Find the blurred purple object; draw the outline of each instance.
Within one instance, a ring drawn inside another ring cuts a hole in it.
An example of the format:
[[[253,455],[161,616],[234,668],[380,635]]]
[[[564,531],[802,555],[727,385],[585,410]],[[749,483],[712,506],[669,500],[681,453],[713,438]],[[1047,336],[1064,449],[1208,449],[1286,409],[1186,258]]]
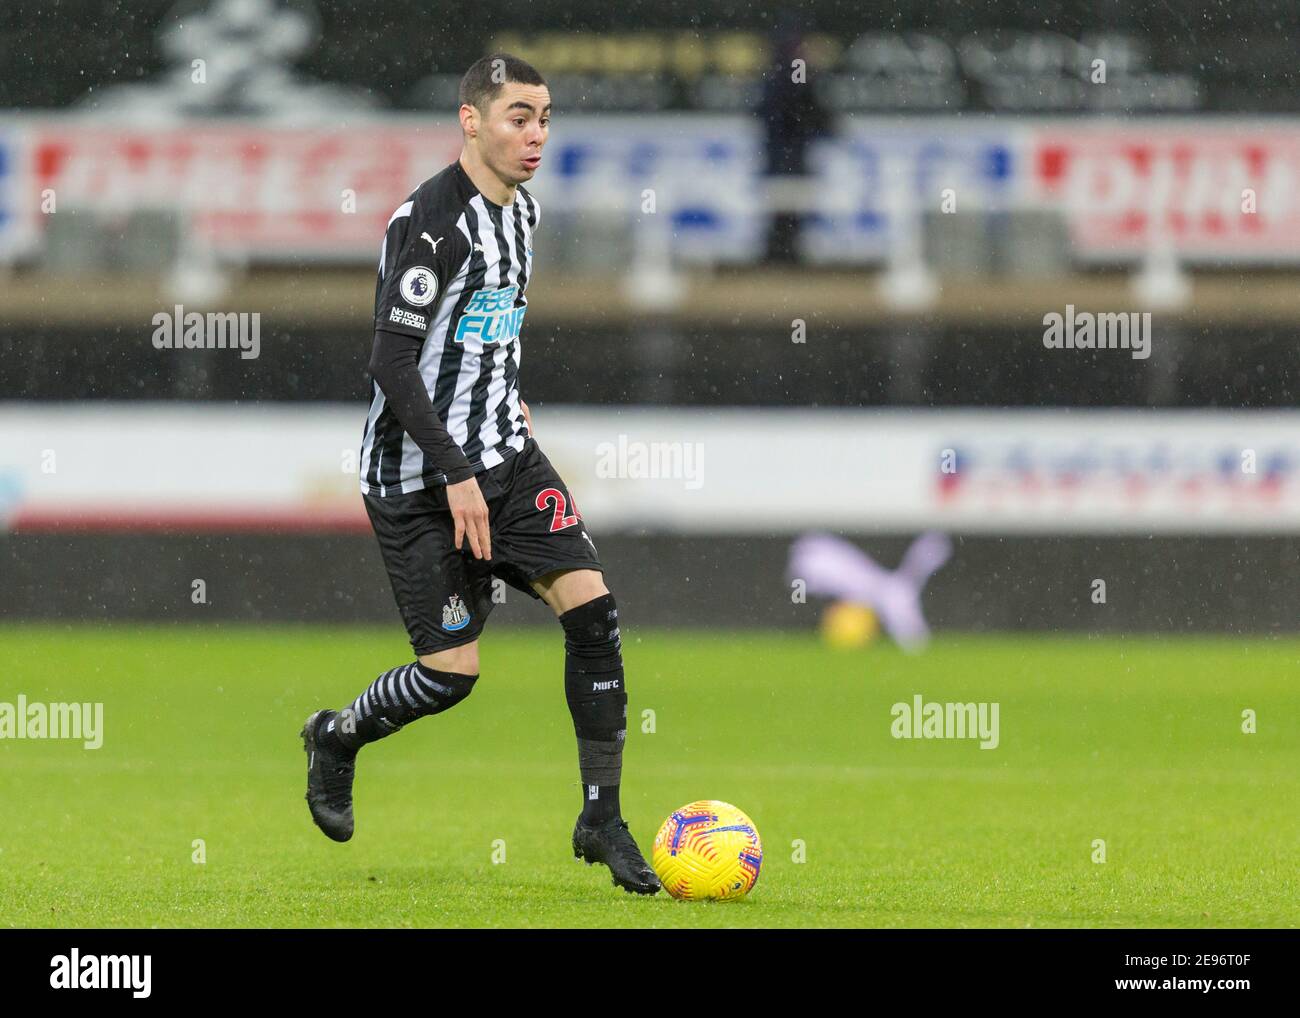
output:
[[[872,609],[893,639],[906,650],[920,650],[929,639],[929,630],[921,610],[920,595],[929,577],[946,563],[952,552],[951,540],[941,532],[927,532],[916,539],[907,550],[897,570],[886,570],[854,544],[829,534],[819,533],[802,536],[792,546],[788,570],[789,578],[804,580],[807,593],[860,604]]]

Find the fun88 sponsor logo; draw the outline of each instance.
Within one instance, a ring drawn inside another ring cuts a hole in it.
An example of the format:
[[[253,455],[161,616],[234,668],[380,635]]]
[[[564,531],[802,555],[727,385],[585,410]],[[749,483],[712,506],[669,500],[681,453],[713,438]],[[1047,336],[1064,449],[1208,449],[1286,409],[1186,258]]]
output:
[[[481,289],[474,292],[465,307],[457,326],[454,341],[462,344],[468,338],[478,339],[483,344],[511,342],[519,337],[526,306],[515,307],[514,302],[519,288],[516,284],[497,289]]]

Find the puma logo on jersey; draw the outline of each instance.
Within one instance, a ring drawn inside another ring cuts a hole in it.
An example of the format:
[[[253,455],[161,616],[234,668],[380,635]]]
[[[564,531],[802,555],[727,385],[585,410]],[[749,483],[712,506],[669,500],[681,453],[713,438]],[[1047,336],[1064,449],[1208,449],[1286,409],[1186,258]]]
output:
[[[436,254],[437,245],[445,238],[441,237],[436,240],[436,241],[426,232],[422,232],[421,238],[429,243]]]

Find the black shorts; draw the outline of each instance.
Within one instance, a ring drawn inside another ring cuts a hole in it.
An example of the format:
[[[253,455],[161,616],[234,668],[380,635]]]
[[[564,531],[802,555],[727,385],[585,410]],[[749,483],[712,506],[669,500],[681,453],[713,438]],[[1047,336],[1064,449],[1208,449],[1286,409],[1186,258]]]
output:
[[[531,436],[520,453],[476,476],[488,507],[492,560],[475,559],[466,536],[459,551],[453,546],[454,526],[443,486],[383,497],[362,493],[400,612],[417,656],[461,646],[478,638],[493,607],[493,577],[538,599],[529,582],[558,569],[604,569],[567,487]]]

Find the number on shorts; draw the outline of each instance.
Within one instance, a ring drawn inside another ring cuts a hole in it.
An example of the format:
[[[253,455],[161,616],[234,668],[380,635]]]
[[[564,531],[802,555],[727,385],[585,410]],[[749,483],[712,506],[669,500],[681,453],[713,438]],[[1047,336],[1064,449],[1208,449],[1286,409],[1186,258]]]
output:
[[[535,500],[535,505],[538,510],[545,510],[549,502],[554,504],[553,515],[549,530],[555,532],[577,524],[582,518],[575,503],[567,499],[561,490],[552,487],[543,490],[538,493]],[[566,508],[572,503],[573,515],[566,515]]]

